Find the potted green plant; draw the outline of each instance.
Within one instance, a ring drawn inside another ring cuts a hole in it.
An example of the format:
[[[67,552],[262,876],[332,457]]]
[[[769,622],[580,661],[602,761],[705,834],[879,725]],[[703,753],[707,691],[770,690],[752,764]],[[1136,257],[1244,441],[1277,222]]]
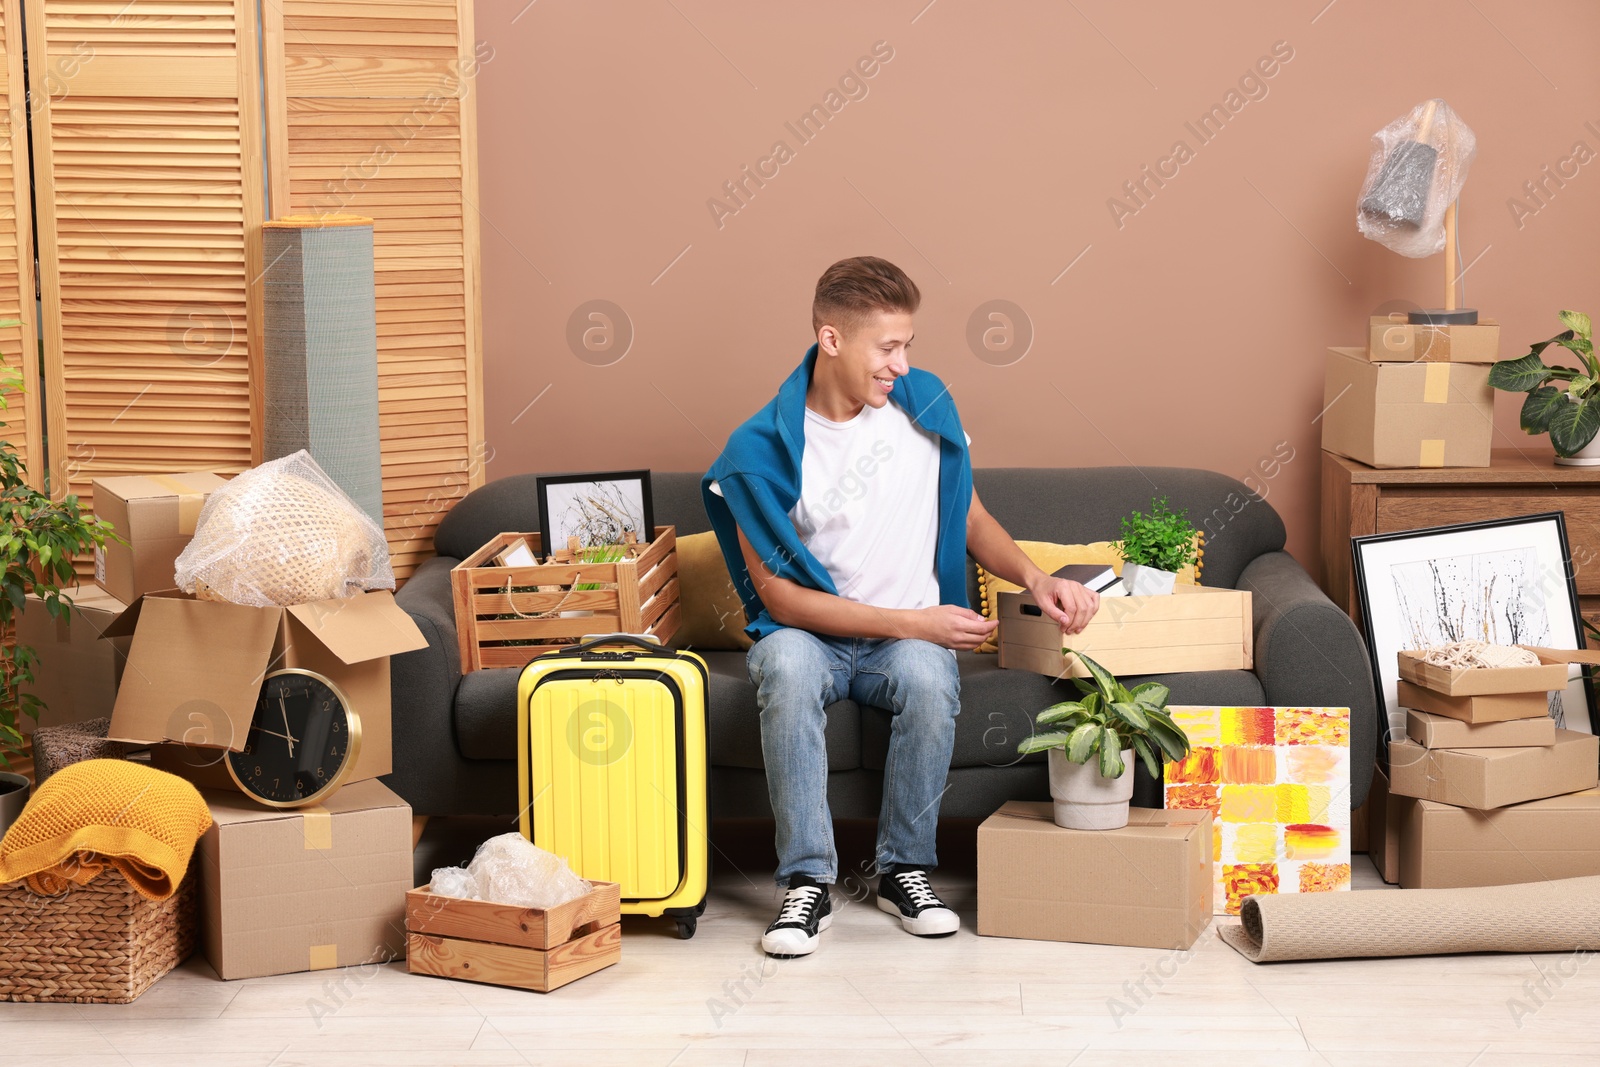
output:
[[[1186,510],[1171,511],[1166,498],[1152,499],[1150,513],[1135,512],[1121,520],[1121,540],[1117,546],[1125,562],[1121,576],[1128,595],[1158,595],[1173,593],[1178,573],[1198,559],[1198,546],[1195,527],[1188,521]]]
[[[1600,425],[1600,362],[1594,354],[1591,317],[1581,312],[1562,310],[1557,315],[1568,329],[1550,339],[1531,345],[1528,354],[1493,364],[1488,381],[1492,387],[1506,391],[1527,393],[1520,415],[1521,428],[1530,435],[1547,433],[1556,454],[1555,464],[1583,466],[1600,465],[1600,441],[1596,441]],[[1553,344],[1566,349],[1575,356],[1580,367],[1548,366],[1542,359],[1543,350]]]
[[[58,501],[27,483],[25,466],[12,444],[0,437],[0,561],[4,568],[0,578],[0,763],[8,768],[23,749],[22,717],[36,720],[43,704],[35,695],[21,691],[34,681],[35,650],[16,641],[16,621],[30,593],[40,598],[52,619],[69,619],[71,600],[66,590],[76,585],[73,558],[116,538],[109,524],[83,514],[77,496],[68,494]],[[27,779],[8,770],[0,773],[0,835],[7,829],[27,800]],[[9,406],[8,394],[21,391],[16,373],[0,373],[0,413]]]
[[[1072,679],[1083,695],[1078,700],[1059,703],[1041,712],[1035,721],[1041,729],[1018,745],[1020,755],[1046,751],[1055,822],[1062,827],[1089,830],[1108,830],[1126,826],[1133,787],[1132,761],[1136,753],[1154,778],[1161,780],[1163,762],[1183,759],[1191,748],[1186,734],[1167,713],[1168,686],[1149,681],[1129,689],[1091,658],[1064,648],[1065,653],[1076,655],[1093,680]]]

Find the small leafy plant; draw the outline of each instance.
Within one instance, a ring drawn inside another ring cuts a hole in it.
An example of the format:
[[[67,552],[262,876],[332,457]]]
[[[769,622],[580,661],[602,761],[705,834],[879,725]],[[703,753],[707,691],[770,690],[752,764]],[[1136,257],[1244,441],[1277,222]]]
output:
[[[1122,540],[1117,547],[1126,562],[1174,573],[1181,571],[1199,557],[1195,527],[1188,521],[1186,510],[1171,511],[1166,498],[1152,499],[1150,514],[1135,512],[1121,520]]]
[[[1099,664],[1081,653],[1075,653],[1092,676],[1092,681],[1076,678],[1072,680],[1083,695],[1079,700],[1059,703],[1041,712],[1035,720],[1042,729],[1017,746],[1021,755],[1061,748],[1070,761],[1081,764],[1097,756],[1102,777],[1118,779],[1126,769],[1120,753],[1131,746],[1154,778],[1161,780],[1163,762],[1183,760],[1191,748],[1187,736],[1166,711],[1170,688],[1157,682],[1145,682],[1129,690]]]
[[[1569,458],[1588,445],[1600,430],[1600,362],[1594,355],[1591,318],[1586,314],[1565,309],[1557,314],[1567,329],[1553,338],[1531,345],[1527,355],[1494,363],[1488,379],[1490,386],[1506,391],[1527,393],[1520,415],[1521,428],[1530,435],[1547,432],[1556,454]],[[1552,344],[1566,349],[1576,357],[1580,367],[1550,366],[1543,361],[1542,352]],[[1565,390],[1553,383],[1565,383]]]

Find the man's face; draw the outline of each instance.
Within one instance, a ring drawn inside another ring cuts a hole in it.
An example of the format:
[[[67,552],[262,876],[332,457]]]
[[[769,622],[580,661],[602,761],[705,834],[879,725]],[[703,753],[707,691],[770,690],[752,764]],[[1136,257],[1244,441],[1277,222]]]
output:
[[[825,324],[819,331],[819,345],[825,357],[834,359],[838,379],[854,401],[878,408],[886,405],[895,380],[909,371],[908,351],[914,335],[912,316],[904,312],[879,310],[873,312],[848,330]]]

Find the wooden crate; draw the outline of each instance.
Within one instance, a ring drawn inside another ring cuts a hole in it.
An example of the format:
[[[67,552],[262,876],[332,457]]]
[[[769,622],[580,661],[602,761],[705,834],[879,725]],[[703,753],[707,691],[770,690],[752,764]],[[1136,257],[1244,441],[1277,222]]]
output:
[[[1172,595],[1104,598],[1096,615],[1081,633],[1063,638],[1058,625],[1042,615],[1030,593],[1002,592],[999,596],[999,666],[1028,670],[1056,677],[1085,677],[1088,673],[1077,657],[1063,654],[1064,644],[1089,656],[1116,676],[1220,670],[1247,670],[1253,668],[1253,623],[1251,593],[1244,591],[1179,584]]]
[[[620,885],[597,881],[590,893],[550,910],[436,896],[424,885],[407,893],[406,916],[409,972],[548,992],[620,961]]]
[[[653,635],[666,645],[679,628],[680,612],[674,526],[657,527],[650,543],[629,546],[630,557],[613,563],[578,563],[569,549],[554,553],[556,562],[530,567],[494,566],[492,558],[522,536],[537,557],[544,558],[539,534],[502,533],[452,569],[451,579],[462,672],[495,667],[523,667],[538,654],[569,644],[587,634],[619,632]],[[602,589],[576,590],[574,586],[600,582]],[[581,617],[560,617],[576,611],[592,612]]]

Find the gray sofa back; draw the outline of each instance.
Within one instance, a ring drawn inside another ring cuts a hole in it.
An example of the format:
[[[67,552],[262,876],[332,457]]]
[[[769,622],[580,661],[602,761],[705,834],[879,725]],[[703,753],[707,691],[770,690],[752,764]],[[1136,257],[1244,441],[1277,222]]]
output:
[[[1098,468],[986,468],[973,471],[976,490],[983,503],[1012,536],[1020,540],[1080,543],[1118,539],[1120,517],[1136,510],[1148,510],[1152,496],[1166,496],[1174,509],[1187,509],[1190,521],[1205,532],[1203,582],[1208,585],[1233,588],[1245,566],[1259,555],[1283,549],[1287,532],[1277,512],[1235,479],[1213,472],[1183,468],[1102,467]],[[536,474],[522,474],[499,479],[469,494],[441,522],[435,534],[436,551],[442,556],[463,559],[500,532],[537,530]],[[675,526],[681,535],[710,529],[699,491],[700,473],[666,472],[651,475],[655,523]]]

